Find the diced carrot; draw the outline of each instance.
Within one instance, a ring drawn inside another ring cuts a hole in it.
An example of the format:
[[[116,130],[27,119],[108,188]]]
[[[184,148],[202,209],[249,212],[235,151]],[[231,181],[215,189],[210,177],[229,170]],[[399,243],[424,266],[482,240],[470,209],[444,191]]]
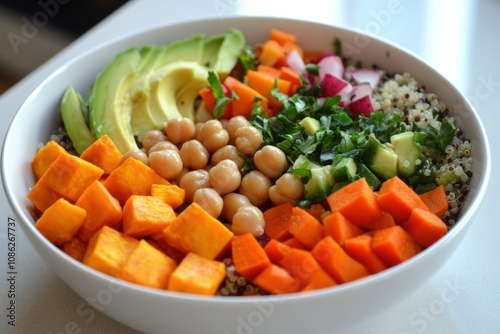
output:
[[[413,208],[422,208],[428,210],[428,208],[416,192],[397,176],[396,176],[384,181],[380,189],[377,199],[379,204],[382,209],[392,215],[397,223],[403,223],[407,221]]]
[[[71,240],[76,234],[83,222],[86,216],[86,211],[62,198],[61,198],[44,211],[44,212],[35,224],[35,228],[45,237],[51,242],[59,246]]]
[[[167,287],[170,276],[178,264],[162,252],[151,245],[145,239],[140,240],[138,245],[131,253],[127,260],[117,273],[116,278],[122,279],[134,283],[154,288],[162,289],[166,289]]]
[[[442,217],[448,209],[449,205],[444,185],[440,185],[435,188],[420,195],[420,197],[429,209],[432,212],[439,217]]]
[[[278,109],[282,107],[282,104],[278,100],[271,96],[271,92],[276,86],[278,91],[286,95],[290,95],[291,91],[291,84],[289,81],[281,79],[274,79],[266,75],[256,71],[248,70],[246,74],[246,78],[249,87],[255,90],[268,99],[269,103],[269,107]]]
[[[291,224],[289,230],[292,235],[309,249],[312,249],[318,241],[324,237],[324,228],[322,224],[315,218],[303,209],[295,206],[292,210]]]
[[[325,235],[330,235],[339,245],[343,246],[345,240],[361,235],[364,231],[362,229],[352,223],[347,219],[338,211],[336,211],[328,215],[324,218],[323,223],[325,231]]]
[[[395,226],[380,230],[374,231],[372,246],[373,250],[377,256],[390,266],[396,265],[412,257],[421,251],[421,248],[405,230],[400,225],[395,225]]]
[[[279,29],[274,28],[270,30],[270,35],[269,39],[272,40],[276,41],[278,44],[283,45],[287,42],[292,43],[296,43],[297,39],[295,35]]]
[[[368,276],[369,274],[368,270],[360,263],[349,256],[335,240],[331,236],[327,236],[318,242],[312,250],[312,254],[316,260],[327,273],[338,283],[344,283],[359,279]]]
[[[36,182],[30,191],[27,195],[27,197],[41,213],[42,213],[59,199],[64,197],[63,196],[54,191],[51,187],[47,184],[46,179],[42,178]]]
[[[118,202],[99,181],[94,181],[84,192],[80,197],[76,203],[76,205],[86,210],[87,214],[85,219],[78,231],[78,237],[83,241],[87,242],[92,236],[96,232],[105,225],[116,229],[120,229],[122,216],[122,208]]]
[[[246,233],[241,235],[235,236],[231,244],[232,253],[232,257],[236,272],[243,276],[247,281],[251,281],[263,270],[271,263],[269,257],[255,237],[250,233]]]
[[[188,253],[182,261],[176,268],[171,275],[168,285],[168,290],[195,294],[208,295],[215,295],[218,288],[226,276],[225,265],[221,262],[203,257],[194,253]]]
[[[408,220],[404,225],[404,229],[410,234],[417,244],[425,248],[430,246],[442,237],[448,230],[447,225],[435,214],[424,209],[414,208]]]
[[[191,203],[187,208],[178,215],[162,233],[166,241],[172,246],[186,254],[192,252],[210,259],[214,259],[219,258],[229,251],[231,242],[234,236],[232,232],[218,220],[213,217],[196,203]]]
[[[322,221],[322,215],[325,214],[326,211],[323,205],[319,203],[313,203],[310,207],[305,210],[319,221]]]
[[[178,208],[182,204],[185,202],[185,190],[176,185],[153,184],[151,188],[151,195],[154,196],[159,197],[164,200],[164,202],[170,205],[174,209]]]
[[[62,153],[66,154],[68,153],[60,144],[55,141],[51,140],[45,145],[39,149],[32,161],[31,165],[33,170],[35,174],[38,179],[42,176],[49,167],[57,158]]]
[[[351,257],[365,266],[371,274],[375,274],[388,268],[388,267],[375,253],[372,248],[372,243],[373,239],[370,235],[366,233],[350,239],[347,239],[344,244],[344,248],[347,254],[351,256]]]
[[[268,99],[254,89],[244,84],[240,81],[233,77],[229,76],[224,79],[224,84],[229,90],[233,91],[237,98],[234,98],[231,103],[232,107],[232,116],[243,116],[248,119],[249,119],[253,108],[256,103],[260,105],[264,114],[268,112]]]
[[[176,218],[176,214],[171,206],[164,202],[161,198],[153,196],[135,195],[131,195],[123,207],[123,233],[138,239],[161,232]]]
[[[299,291],[304,292],[331,287],[337,285],[337,283],[325,270],[320,267],[314,274],[311,278],[311,280]]]
[[[129,256],[138,245],[139,241],[116,230],[107,226],[103,226],[99,231],[95,233],[89,241],[86,253],[82,262],[88,266],[94,269],[112,276],[114,276],[126,262]]]
[[[123,154],[108,135],[103,135],[88,147],[80,156],[83,159],[103,169],[104,174],[109,174],[120,165],[122,158],[123,158]]]
[[[283,241],[282,243],[289,247],[294,248],[306,250],[310,249],[302,243],[295,237],[292,237],[288,239]]]
[[[321,57],[324,53],[324,51],[317,51],[306,50],[304,53],[303,57],[304,61],[305,64],[318,62],[317,61],[320,56]]]
[[[159,175],[151,168],[140,161],[132,157],[127,159],[106,178],[104,184],[113,197],[115,197],[120,203],[123,206],[131,195],[150,195],[152,184],[163,184],[170,185],[170,183]]]
[[[264,250],[266,253],[271,262],[277,264],[290,252],[292,248],[284,243],[279,241],[275,239],[270,239],[264,247]]]
[[[216,100],[211,88],[207,87],[202,89],[198,92],[204,103],[206,110],[212,113],[215,109],[216,104]],[[232,117],[232,103],[228,103],[225,107],[221,116],[220,115],[220,119],[228,119]],[[231,94],[227,87],[223,85],[221,85],[223,92],[225,96],[230,98]]]
[[[376,195],[368,184],[365,178],[360,179],[350,183],[328,196],[327,199],[330,209],[332,213],[338,211],[342,213],[349,221],[361,228],[363,228],[371,221],[379,217],[382,213],[380,206],[378,204]]]
[[[300,290],[304,289],[308,284],[314,281],[314,284],[309,286],[307,289],[329,287],[337,284],[328,274],[327,275],[309,251],[298,249],[292,249],[280,262],[280,266],[288,271],[298,282]]]
[[[284,67],[281,67],[280,77],[281,79],[289,81],[294,86],[298,87],[302,85],[302,84],[299,73],[296,72],[290,68],[286,66],[282,66]]]
[[[371,230],[377,230],[382,229],[396,225],[395,221],[392,215],[386,212],[382,212],[381,216],[378,217],[368,223],[365,227],[366,229]]]
[[[275,264],[271,264],[263,270],[253,281],[252,283],[256,285],[263,290],[269,293],[274,294],[285,294],[290,293],[297,292],[299,288],[299,282],[289,274],[287,270]]]
[[[257,66],[257,71],[270,77],[270,78],[277,79],[281,77],[281,70],[274,67],[266,66],[261,64]]]
[[[164,236],[163,231],[162,232],[152,235],[151,237],[156,243],[158,247],[160,247],[163,252],[178,263],[180,263],[185,256],[186,254],[180,251],[172,246],[165,240]]]
[[[78,261],[82,261],[86,251],[87,247],[87,243],[82,241],[76,236],[69,241],[63,244],[61,248],[63,252],[67,254],[72,257]]]
[[[265,233],[269,238],[278,240],[279,241],[283,241],[290,238],[291,236],[289,229],[291,222],[292,213],[293,205],[289,202],[283,202],[264,211],[263,215],[265,223],[264,229]]]
[[[298,45],[296,43],[290,42],[285,42],[282,46],[284,52],[287,54],[295,50],[297,51],[301,58],[303,58],[304,54],[304,52],[302,48]]]
[[[100,168],[78,157],[68,154],[60,154],[54,161],[46,171],[40,180],[44,180],[49,187],[56,192],[73,203],[75,203],[84,191],[93,181],[98,180],[103,175],[104,171]]]
[[[262,46],[261,52],[259,53],[258,58],[259,62],[264,65],[269,66],[274,66],[278,63],[282,64],[286,63],[286,56],[284,51],[281,45],[277,41],[273,40],[267,40]]]

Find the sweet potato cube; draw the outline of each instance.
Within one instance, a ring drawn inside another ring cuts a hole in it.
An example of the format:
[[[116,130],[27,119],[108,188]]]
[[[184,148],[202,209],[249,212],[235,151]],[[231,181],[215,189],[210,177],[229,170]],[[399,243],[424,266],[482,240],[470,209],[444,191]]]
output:
[[[188,253],[192,252],[210,259],[215,259],[220,257],[228,251],[234,234],[219,221],[208,213],[196,203],[191,203],[183,212],[177,216],[163,232],[165,240],[171,245],[184,253]]]
[[[81,207],[87,211],[87,215],[82,225],[78,231],[78,235],[81,240],[87,242],[91,237],[95,233],[102,227],[106,225],[116,229],[121,228],[122,208],[119,203],[108,191],[102,184],[100,181],[94,181],[84,192],[80,197],[76,203],[77,206]]]
[[[115,144],[109,136],[103,135],[88,147],[80,156],[83,159],[103,169],[104,174],[109,174],[120,165],[123,155],[122,153]]]
[[[143,239],[139,241],[139,245],[133,250],[123,267],[118,272],[116,277],[130,282],[154,288],[162,289],[166,289],[171,274],[178,264],[172,259]]]
[[[95,233],[89,241],[86,253],[82,262],[88,266],[94,269],[114,277],[120,269],[126,262],[129,256],[138,245],[139,241],[127,235],[107,226],[103,226],[99,231]]]
[[[151,195],[161,198],[174,209],[175,209],[185,202],[185,190],[176,185],[153,184],[151,188]]]
[[[123,206],[131,195],[150,195],[152,184],[164,184],[169,185],[170,183],[166,180],[158,175],[153,169],[136,159],[132,158],[128,158],[103,181],[105,186],[108,190],[120,203]]]
[[[208,295],[215,295],[220,285],[226,276],[225,269],[225,265],[221,262],[217,261],[192,253],[188,253],[186,256],[173,272],[168,283],[168,290],[195,294]]]
[[[50,241],[56,245],[62,245],[73,238],[82,224],[86,216],[86,211],[62,198],[61,198],[48,208],[36,222],[35,226],[40,232],[43,235]]]
[[[172,207],[164,202],[161,198],[152,196],[131,195],[123,208],[123,232],[128,235],[138,239],[147,236],[158,233],[164,230],[176,216],[176,215]]]
[[[59,199],[63,197],[56,192],[47,184],[46,180],[42,178],[37,182],[35,184],[28,194],[27,193],[27,198],[31,201],[38,210],[42,213]]]
[[[38,179],[42,176],[49,167],[57,158],[61,154],[69,154],[61,145],[54,141],[49,141],[46,145],[39,149],[32,161],[31,165],[33,170],[35,174]]]
[[[79,238],[76,236],[69,241],[63,244],[61,248],[65,253],[77,260],[81,262],[82,261],[86,251],[88,245]]]
[[[78,157],[68,154],[60,154],[43,175],[40,181],[44,180],[51,189],[73,203],[75,203],[87,187],[94,181],[99,179],[103,173],[102,169]]]
[[[256,285],[263,290],[272,294],[285,294],[290,293],[297,292],[301,284],[285,269],[275,264],[271,264],[267,267],[256,277],[252,283]]]

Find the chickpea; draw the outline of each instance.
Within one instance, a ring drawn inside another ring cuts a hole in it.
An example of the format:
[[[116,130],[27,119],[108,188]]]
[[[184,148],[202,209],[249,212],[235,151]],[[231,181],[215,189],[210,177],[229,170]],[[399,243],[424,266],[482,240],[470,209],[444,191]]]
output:
[[[245,196],[241,194],[232,192],[234,193],[229,193],[223,196],[223,204],[222,215],[228,222],[232,221],[234,215],[240,207],[247,206],[251,206],[250,200]]]
[[[219,194],[223,195],[231,192],[235,190],[240,186],[241,180],[241,175],[237,165],[234,161],[227,159],[221,161],[217,164],[211,168],[209,172],[210,184]]]
[[[149,150],[149,154],[156,151],[168,149],[169,150],[173,150],[177,152],[179,152],[179,148],[174,144],[171,142],[167,140],[163,141],[161,141],[152,146]]]
[[[183,176],[187,173],[191,171],[189,168],[185,167],[184,166],[181,170],[181,171],[175,179],[174,182],[176,185],[180,185],[180,181]]]
[[[238,151],[244,154],[249,156],[253,156],[262,144],[263,140],[262,134],[259,130],[252,126],[245,126],[238,128],[235,132],[235,146],[237,147]]]
[[[235,134],[237,129],[243,127],[247,126],[251,126],[251,123],[243,116],[235,116],[228,120],[226,124],[225,123],[225,128],[228,133],[229,137],[229,142],[232,146],[233,145],[235,144],[236,134]]]
[[[275,185],[274,185],[269,188],[269,198],[273,204],[277,205],[281,204],[285,202],[291,202],[292,204],[296,204],[292,200],[281,193],[279,191],[278,187]]]
[[[204,123],[205,122],[198,122],[196,123],[195,124],[195,133],[194,138],[197,138],[199,134],[200,130]]]
[[[219,149],[214,153],[213,154],[211,158],[211,162],[214,166],[215,165],[219,162],[225,159],[228,159],[234,161],[237,165],[240,170],[242,169],[245,164],[245,160],[240,156],[238,151],[236,147],[232,145],[227,145]]]
[[[202,188],[196,190],[193,196],[193,202],[198,204],[212,216],[215,218],[219,217],[222,211],[223,205],[223,200],[216,190],[212,188]]]
[[[266,145],[260,150],[255,153],[254,158],[254,163],[257,168],[263,173],[267,176],[272,179],[280,177],[287,169],[288,165],[285,153],[277,147],[270,145]]]
[[[187,118],[181,118],[177,119],[169,120],[165,126],[165,132],[170,142],[175,143],[173,144],[179,145],[193,138],[195,134],[195,127],[194,123],[191,119]]]
[[[205,147],[198,140],[192,139],[182,144],[180,151],[180,155],[184,166],[193,169],[200,169],[205,167],[208,162],[209,157],[209,153]]]
[[[250,233],[256,237],[260,236],[264,233],[264,229],[265,223],[262,211],[258,208],[254,206],[244,206],[240,207],[234,215],[232,221],[232,230],[235,235],[239,235],[247,233]]]
[[[270,180],[266,175],[261,172],[257,170],[251,171],[242,178],[240,187],[239,189],[239,193],[245,195],[249,199],[252,204],[256,206],[260,206],[264,204],[268,201],[269,197],[268,191],[272,184]]]
[[[168,180],[174,180],[180,173],[183,167],[182,161],[180,156],[178,152],[171,150],[166,149],[152,152],[149,156],[150,163],[150,167],[159,175]]]
[[[147,132],[146,133],[141,142],[142,143],[142,147],[148,152],[150,148],[156,144],[156,143],[167,140],[167,138],[164,133],[160,130],[151,130]]]
[[[149,166],[149,158],[145,152],[143,150],[136,148],[137,149],[133,149],[125,153],[122,158],[121,163],[122,163],[127,159],[130,157],[134,158],[140,161]]]
[[[202,188],[209,188],[210,186],[209,180],[209,176],[208,172],[202,169],[191,171],[183,175],[179,182],[179,186],[185,190],[185,198],[187,202],[192,202],[195,191]]]
[[[222,124],[219,120],[213,119],[204,123],[201,127],[197,137],[197,140],[201,142],[211,154],[220,148],[228,144],[229,136],[227,132],[223,127]]]
[[[297,201],[303,196],[304,190],[304,186],[300,178],[294,174],[288,173],[284,173],[277,181],[276,179],[275,185],[280,193],[292,200]]]

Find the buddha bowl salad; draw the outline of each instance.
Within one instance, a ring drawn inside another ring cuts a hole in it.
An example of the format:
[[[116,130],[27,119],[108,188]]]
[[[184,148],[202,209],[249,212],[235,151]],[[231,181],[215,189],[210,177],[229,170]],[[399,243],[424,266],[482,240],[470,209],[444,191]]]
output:
[[[434,243],[453,227],[468,193],[472,170],[472,145],[449,115],[445,102],[407,73],[390,73],[372,64],[361,64],[342,55],[342,41],[334,39],[331,50],[303,50],[295,35],[273,28],[268,39],[257,45],[246,45],[243,33],[234,29],[224,34],[208,37],[197,35],[162,46],[133,47],[117,55],[100,73],[85,98],[69,86],[61,101],[61,131],[40,147],[31,164],[38,180],[27,196],[38,211],[36,229],[68,255],[105,274],[148,287],[195,294],[233,296],[293,293],[330,287],[372,275],[407,260]]]

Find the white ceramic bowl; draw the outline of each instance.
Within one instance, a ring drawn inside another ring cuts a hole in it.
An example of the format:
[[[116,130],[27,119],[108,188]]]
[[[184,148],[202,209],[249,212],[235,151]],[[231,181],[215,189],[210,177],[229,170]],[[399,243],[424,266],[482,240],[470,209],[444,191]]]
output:
[[[471,224],[484,195],[490,172],[490,156],[488,142],[482,125],[477,115],[461,93],[443,77],[415,56],[395,45],[348,29],[316,23],[274,18],[235,17],[222,19],[208,19],[165,26],[129,35],[97,47],[64,65],[49,77],[32,93],[19,110],[10,127],[3,146],[2,175],[7,196],[25,233],[38,253],[55,273],[86,301],[92,300],[95,307],[112,318],[142,332],[153,333],[167,332],[172,333],[325,333],[334,328],[339,330],[376,314],[385,308],[405,299],[440,269],[456,250]],[[358,49],[356,57],[367,65],[375,63],[391,72],[408,72],[448,104],[458,124],[473,143],[473,176],[471,190],[456,226],[439,241],[418,255],[402,264],[368,278],[321,291],[283,296],[246,298],[240,297],[206,297],[155,290],[119,281],[87,267],[67,256],[43,237],[34,227],[35,220],[30,210],[31,204],[25,197],[34,182],[30,162],[36,152],[38,143],[46,142],[51,134],[56,132],[60,120],[58,105],[65,88],[71,84],[77,91],[86,92],[97,75],[117,53],[131,46],[166,43],[199,33],[210,35],[227,32],[230,27],[244,31],[248,44],[263,42],[267,37],[271,28],[280,28],[297,35],[300,45],[307,50],[329,50],[335,37]]]

